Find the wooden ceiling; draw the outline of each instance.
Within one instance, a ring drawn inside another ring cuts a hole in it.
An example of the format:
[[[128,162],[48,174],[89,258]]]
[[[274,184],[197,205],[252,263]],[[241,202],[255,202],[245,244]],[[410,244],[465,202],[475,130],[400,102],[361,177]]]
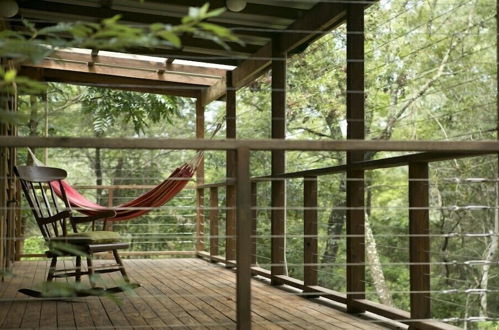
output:
[[[214,42],[190,36],[184,36],[182,40],[182,49],[157,48],[153,49],[129,49],[130,53],[141,54],[222,64],[237,65],[270,41],[273,35],[284,30],[296,20],[302,17],[317,1],[313,0],[297,1],[278,1],[249,0],[244,10],[240,12],[233,12],[227,11],[218,17],[213,18],[208,21],[230,28],[244,43],[244,47],[237,43],[229,43],[230,51],[225,50]],[[91,21],[95,22],[120,14],[123,22],[135,26],[142,26],[157,22],[172,24],[179,24],[182,17],[186,15],[190,6],[201,6],[207,1],[203,0],[146,0],[142,2],[138,0],[18,0],[20,10],[16,18],[23,18],[34,22],[39,26],[49,25],[62,21]],[[225,0],[210,0],[210,9],[225,7]]]
[[[133,67],[134,75],[128,77],[129,67],[121,68],[121,74],[110,74],[109,65],[101,62],[98,66],[87,65],[94,63],[95,59],[76,60],[85,63],[60,63],[50,59],[43,63],[44,67],[25,67],[25,72],[45,80],[97,85],[103,80],[108,87],[126,89],[135,86],[137,91],[150,92],[160,90],[167,94],[191,96],[199,98],[206,104],[225,95],[227,80],[232,88],[241,88],[269,69],[272,58],[302,51],[309,44],[344,22],[346,18],[348,1],[314,0],[248,0],[246,8],[240,12],[226,12],[209,20],[230,29],[245,42],[244,46],[231,42],[229,51],[211,41],[191,36],[182,36],[182,48],[141,48],[127,49],[128,53],[154,56],[164,58],[163,67],[177,59],[236,66],[227,78],[222,72],[217,79],[205,79],[199,76],[189,78],[172,75],[158,75],[162,69],[151,67],[140,73]],[[201,7],[207,0],[17,0],[20,8],[18,15],[9,22],[14,28],[21,25],[21,18],[27,19],[41,27],[65,21],[86,21],[97,22],[118,14],[122,16],[122,22],[135,26],[143,26],[158,22],[177,25],[192,6]],[[225,0],[208,0],[211,9],[225,7]],[[367,7],[373,0],[357,0]],[[147,70],[157,71],[153,74],[146,73]]]

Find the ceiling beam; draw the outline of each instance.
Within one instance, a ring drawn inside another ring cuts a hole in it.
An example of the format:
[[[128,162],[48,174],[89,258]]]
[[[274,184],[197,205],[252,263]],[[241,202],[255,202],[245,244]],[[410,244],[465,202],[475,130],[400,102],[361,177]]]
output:
[[[178,73],[171,71],[166,71],[162,72],[155,69],[146,70],[142,69],[121,67],[116,65],[105,64],[101,64],[94,62],[86,62],[48,59],[44,59],[40,63],[34,64],[23,64],[23,66],[28,67],[48,69],[62,71],[69,74],[75,72],[102,75],[149,80],[152,82],[161,82],[178,83],[190,85],[197,85],[210,86],[218,82],[222,78],[218,77],[203,76]]]
[[[57,70],[22,66],[20,70],[20,74],[37,80],[51,82],[57,82],[114,89],[160,94],[189,97],[200,97],[201,93],[207,86],[189,85],[177,83],[123,77],[93,73],[73,72],[69,72],[62,70]]]
[[[213,78],[221,78],[226,76],[227,70],[216,68],[188,65],[173,63],[165,58],[163,61],[156,61],[134,58],[132,54],[119,53],[122,57],[116,56],[104,55],[98,53],[96,56],[89,54],[74,52],[67,50],[59,50],[54,52],[50,56],[51,59],[56,59],[81,62],[111,65],[131,68],[151,70],[156,70],[171,71],[179,73],[188,73],[194,76],[209,76]]]
[[[225,95],[226,95],[227,87],[226,78],[224,78],[213,85],[202,91],[201,90],[201,95],[200,100],[203,107],[212,102],[219,99]]]
[[[281,32],[275,36],[272,42],[277,43],[277,49],[282,53],[286,53],[291,51],[302,44],[310,41],[322,35],[324,31],[328,31],[344,22],[346,14],[346,9],[347,5],[343,3],[318,3],[303,16],[288,27],[287,31]],[[233,77],[234,87],[241,88],[251,81],[257,78],[270,65],[272,50],[271,42],[264,46],[256,53],[246,60],[233,71]]]

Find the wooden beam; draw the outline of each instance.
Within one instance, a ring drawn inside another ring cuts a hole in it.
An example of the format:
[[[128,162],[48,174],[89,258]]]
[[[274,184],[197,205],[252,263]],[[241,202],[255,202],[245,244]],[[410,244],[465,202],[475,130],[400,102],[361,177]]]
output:
[[[190,85],[197,85],[210,86],[215,84],[220,81],[223,77],[214,77],[199,75],[194,75],[182,73],[176,73],[172,71],[158,72],[158,70],[153,68],[148,69],[144,68],[129,68],[115,65],[103,64],[102,65],[96,62],[87,62],[67,60],[44,59],[40,63],[34,64],[23,64],[24,67],[47,69],[60,71],[69,76],[74,72],[83,73],[87,73],[101,75],[122,77],[145,80],[185,84]],[[88,63],[94,63],[91,65]]]
[[[66,71],[25,67],[20,69],[20,74],[36,80],[73,84],[123,90],[138,92],[160,94],[189,97],[196,97],[200,96],[202,90],[206,88],[205,86],[189,85],[167,82],[138,79],[90,73],[71,72],[69,75]]]
[[[245,145],[252,150],[278,150],[301,151],[424,151],[467,154],[471,157],[479,155],[499,153],[499,141],[373,141],[357,140],[341,141],[284,140],[240,139],[215,140],[187,139],[143,138],[83,138],[61,137],[22,137],[0,136],[0,147],[66,148],[98,148],[121,149],[138,149],[151,150],[155,149],[172,150],[233,150]]]
[[[427,163],[415,163],[409,165],[409,226],[410,276],[410,306],[412,319],[431,319],[430,282],[430,239],[428,235],[430,234],[429,212],[429,176]],[[417,330],[417,327],[412,328]]]
[[[226,189],[226,260],[234,260],[236,256],[236,243],[235,239],[236,229],[236,212],[235,208],[236,204],[236,187],[233,185],[228,185]],[[236,90],[232,86],[232,77],[231,72],[227,72],[227,88],[226,111],[226,139],[236,139],[236,113],[237,109],[236,100]],[[236,177],[236,152],[233,150],[226,150],[226,180],[234,180]]]
[[[271,180],[271,264],[272,262],[271,271],[273,276],[285,274],[285,233],[286,212],[285,208],[286,204],[286,183],[284,179],[282,180]],[[286,119],[286,80],[287,58],[286,53],[280,52],[278,48],[274,47],[272,59],[272,76],[271,109],[272,125],[271,129],[272,139],[285,139]],[[271,175],[285,173],[285,151],[281,150],[280,151],[274,150],[271,155]],[[273,280],[273,284],[281,284],[277,281]]]
[[[298,19],[284,31],[273,38],[272,42],[264,46],[241,64],[234,71],[234,86],[240,88],[252,81],[261,74],[264,70],[270,66],[272,50],[272,43],[276,44],[275,49],[279,52],[285,53],[290,52],[295,48],[306,42],[321,35],[325,31],[327,31],[343,23],[346,17],[346,4],[330,2],[324,3],[320,2],[311,9],[302,17]],[[293,33],[288,32],[293,30]]]
[[[251,232],[251,194],[250,171],[250,149],[246,147],[241,147],[237,149],[237,226],[237,238],[236,259],[237,263],[236,276],[236,313],[237,329],[244,330],[251,329]]]
[[[348,236],[346,241],[347,275],[347,310],[354,313],[363,312],[352,304],[353,300],[365,298],[365,232],[364,225],[365,221],[364,170],[347,170],[346,195],[346,232]],[[364,139],[364,9],[364,4],[349,3],[347,7],[347,45],[346,49],[347,65],[347,139]],[[347,152],[347,165],[364,160],[364,152]]]
[[[246,60],[235,69],[233,71],[233,79],[235,88],[239,88],[243,87],[254,80],[262,73],[267,69],[270,68],[272,56],[272,43],[269,43],[261,48],[248,59]]]
[[[213,101],[217,100],[226,95],[227,91],[227,86],[226,88],[227,83],[225,78],[223,78],[211,86],[201,92],[201,101],[204,107]]]
[[[409,165],[409,164],[417,162],[433,162],[444,161],[468,157],[470,157],[470,154],[456,153],[425,152],[400,156],[390,157],[380,159],[356,162],[348,165],[340,165],[328,167],[307,170],[294,172],[290,172],[275,176],[281,178],[302,178],[308,176],[319,176],[345,172],[348,170],[369,170],[385,168],[390,168]],[[264,181],[273,177],[271,176],[260,176],[252,179],[255,180]],[[481,153],[477,152],[472,156],[477,156],[490,154],[490,152]]]
[[[88,54],[66,50],[56,50],[47,58],[55,60],[63,60],[87,63],[92,62],[95,64],[102,64],[112,66],[140,69],[155,71],[160,70],[171,71],[177,73],[183,73],[220,79],[225,77],[227,70],[216,68],[204,67],[192,65],[188,65],[173,63],[173,59],[169,59],[165,61],[156,61],[139,58],[132,54],[118,53],[111,52],[105,55],[99,53],[95,56]]]
[[[304,223],[304,286],[316,286],[318,283],[318,239],[317,237],[318,233],[318,213],[317,209],[318,205],[317,192],[317,177],[304,177],[304,212],[303,210]]]

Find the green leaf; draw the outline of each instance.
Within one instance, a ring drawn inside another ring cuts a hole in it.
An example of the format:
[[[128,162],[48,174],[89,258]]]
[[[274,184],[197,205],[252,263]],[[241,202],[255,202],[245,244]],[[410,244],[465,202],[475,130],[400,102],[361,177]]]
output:
[[[4,80],[6,83],[10,83],[14,82],[15,79],[17,75],[17,71],[15,69],[11,69],[7,71],[4,76]]]
[[[118,14],[110,18],[102,20],[102,24],[106,26],[114,25],[121,19],[122,15]]]
[[[204,17],[207,13],[209,9],[209,2],[206,2],[199,10],[199,16]]]
[[[162,38],[166,40],[176,47],[179,48],[181,47],[181,41],[179,37],[174,33],[171,31],[166,31],[166,30],[158,33],[158,35]]]
[[[219,16],[225,12],[226,10],[226,8],[224,7],[220,7],[222,8],[215,9],[205,14],[204,17],[205,19],[208,18]]]

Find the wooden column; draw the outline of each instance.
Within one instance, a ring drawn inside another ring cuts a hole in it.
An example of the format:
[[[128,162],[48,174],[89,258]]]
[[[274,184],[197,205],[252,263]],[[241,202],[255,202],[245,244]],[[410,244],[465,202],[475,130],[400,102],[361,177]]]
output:
[[[272,276],[281,275],[285,274],[285,268],[284,264],[285,260],[285,223],[286,219],[285,206],[286,199],[285,188],[285,179],[279,180],[273,179],[271,182],[271,205],[272,209],[271,214],[271,264],[272,262],[271,271]],[[273,45],[272,56],[272,91],[271,98],[272,115],[271,139],[285,139],[286,119],[286,80],[287,54],[279,51],[277,45]],[[280,150],[273,150],[271,157],[271,176],[285,172],[285,152]],[[281,283],[272,278],[272,284],[276,285]]]
[[[347,210],[346,215],[347,227],[346,225],[347,235],[356,235],[347,237],[347,311],[352,312],[362,312],[358,308],[352,307],[352,300],[365,298],[365,250],[364,225],[365,219],[364,208],[365,204],[364,197],[364,170],[351,170],[347,171],[346,200]],[[363,4],[349,4],[347,8],[347,132],[347,139],[364,139],[364,19]],[[364,152],[347,152],[347,164],[363,160]]]
[[[304,180],[304,257],[304,287],[317,285],[318,257],[318,241],[317,236],[318,232],[317,193],[317,177],[305,177]]]
[[[107,189],[108,195],[107,206],[110,208],[112,208],[114,204],[114,193],[115,189],[113,188],[109,188]],[[105,221],[104,226],[104,230],[111,231],[113,231],[113,221]]]
[[[205,247],[204,238],[204,223],[205,219],[204,212],[204,189],[196,189],[196,198],[197,202],[196,213],[196,251],[204,251]],[[200,97],[196,101],[196,139],[204,139],[205,135],[205,121],[204,112],[205,110]],[[198,186],[204,184],[204,157],[199,164],[196,173],[196,180]]]
[[[236,240],[237,244],[236,253],[237,266],[236,275],[237,280],[236,285],[236,311],[237,329],[251,329],[251,231],[252,227],[251,220],[251,194],[250,171],[249,165],[250,153],[249,148],[242,147],[237,149],[237,201],[236,205],[237,211]]]
[[[252,182],[251,185],[251,204],[252,212],[251,210],[252,220],[251,218],[252,226],[252,239],[251,237],[252,245],[252,252],[251,250],[252,256],[252,265],[256,265],[257,263],[257,233],[258,235],[257,228],[258,214],[257,210],[258,202],[257,192],[258,194],[257,186],[257,182]]]
[[[236,200],[236,189],[232,181],[226,186],[226,260],[231,261],[235,260],[236,252],[235,229],[236,231],[236,212],[235,208]],[[226,114],[226,139],[236,139],[236,91],[232,86],[232,73],[228,71],[227,76]],[[236,174],[236,150],[228,150],[226,153],[226,174],[227,180],[235,179]]]
[[[431,317],[430,296],[429,292],[430,288],[430,243],[429,232],[429,204],[428,163],[415,163],[409,165],[409,232],[410,236],[409,240],[410,256],[410,306],[412,319],[423,319]]]
[[[210,256],[217,256],[219,253],[219,242],[218,235],[219,237],[218,222],[219,215],[218,208],[218,187],[210,187],[210,210],[209,214],[210,226]]]

